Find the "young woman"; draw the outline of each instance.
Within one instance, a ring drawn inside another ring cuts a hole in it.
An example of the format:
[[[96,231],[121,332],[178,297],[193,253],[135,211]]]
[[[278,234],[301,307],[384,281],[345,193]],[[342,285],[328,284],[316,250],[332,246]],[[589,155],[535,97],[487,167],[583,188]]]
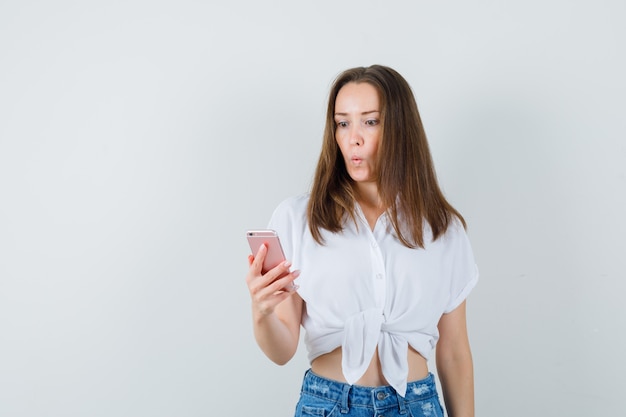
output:
[[[263,247],[254,255],[250,255],[247,282],[251,296],[255,337],[260,347],[269,358],[280,365],[288,362],[296,352],[301,326],[305,329],[305,340],[311,367],[305,374],[300,400],[296,407],[296,416],[443,416],[433,375],[429,371],[427,362],[437,345],[436,363],[448,415],[454,417],[474,416],[473,368],[466,324],[466,298],[479,278],[462,216],[446,200],[438,185],[429,147],[412,91],[403,77],[390,67],[376,66],[349,69],[339,75],[330,91],[323,145],[310,193],[285,200],[274,211],[268,226],[278,232],[288,260],[263,275],[260,269],[268,248]]]

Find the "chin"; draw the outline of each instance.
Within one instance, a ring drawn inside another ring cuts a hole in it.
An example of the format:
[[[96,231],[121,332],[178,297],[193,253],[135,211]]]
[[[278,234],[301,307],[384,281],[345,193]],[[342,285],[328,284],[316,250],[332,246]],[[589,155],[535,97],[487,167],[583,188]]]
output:
[[[372,181],[372,176],[367,173],[361,171],[359,172],[355,172],[349,173],[350,176],[353,181],[358,182],[367,182]]]
[[[371,183],[376,181],[370,177],[358,176],[351,176],[352,180],[356,183],[364,184],[365,183]]]

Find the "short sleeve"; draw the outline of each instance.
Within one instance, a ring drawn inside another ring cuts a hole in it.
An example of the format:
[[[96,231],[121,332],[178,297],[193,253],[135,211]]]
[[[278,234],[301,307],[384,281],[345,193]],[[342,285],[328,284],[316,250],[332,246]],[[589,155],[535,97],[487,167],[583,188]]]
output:
[[[450,237],[451,253],[451,269],[449,301],[443,313],[450,313],[460,305],[468,296],[477,283],[479,276],[479,272],[474,257],[470,241],[464,228],[460,223],[456,222],[450,226],[452,232]]]
[[[294,265],[295,268],[300,259],[295,259],[297,253],[296,246],[301,238],[303,229],[306,225],[306,215],[307,195],[291,197],[281,202],[274,210],[268,224],[268,228],[276,231],[284,251],[286,259],[290,260]]]

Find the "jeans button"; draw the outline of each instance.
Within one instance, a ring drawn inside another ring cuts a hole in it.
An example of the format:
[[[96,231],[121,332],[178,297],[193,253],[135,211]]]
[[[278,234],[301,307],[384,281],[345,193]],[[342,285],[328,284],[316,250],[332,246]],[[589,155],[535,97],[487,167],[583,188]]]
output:
[[[384,400],[386,397],[385,393],[381,392],[377,393],[377,399],[380,400]]]

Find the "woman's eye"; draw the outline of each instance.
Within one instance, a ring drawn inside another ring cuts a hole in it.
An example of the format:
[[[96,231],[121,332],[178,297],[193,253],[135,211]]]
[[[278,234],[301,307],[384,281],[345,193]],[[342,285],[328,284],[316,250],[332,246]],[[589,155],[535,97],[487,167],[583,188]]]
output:
[[[368,119],[370,120],[366,120],[365,124],[369,126],[375,126],[379,124],[379,121],[376,119]]]
[[[336,122],[336,125],[339,129],[339,127],[343,128],[347,127],[348,123],[344,121],[338,121],[340,122]]]

